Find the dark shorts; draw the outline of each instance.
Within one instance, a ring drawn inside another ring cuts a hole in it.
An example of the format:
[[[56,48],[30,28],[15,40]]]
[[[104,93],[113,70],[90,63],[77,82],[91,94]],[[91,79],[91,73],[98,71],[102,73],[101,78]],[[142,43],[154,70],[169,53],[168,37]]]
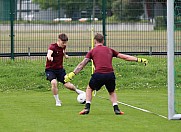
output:
[[[103,85],[105,85],[105,86],[108,91],[109,92],[113,92],[115,89],[116,84],[115,83],[115,78],[116,80],[115,75],[112,71],[111,73],[103,73],[105,74],[101,73],[94,73],[91,78],[89,84],[89,85],[91,88],[92,89],[97,91],[100,90]]]
[[[65,84],[64,79],[64,77],[66,74],[65,70],[63,68],[61,69],[54,70],[52,69],[45,69],[45,71],[47,79],[48,80],[51,82],[53,79],[57,79],[57,81],[62,83]]]

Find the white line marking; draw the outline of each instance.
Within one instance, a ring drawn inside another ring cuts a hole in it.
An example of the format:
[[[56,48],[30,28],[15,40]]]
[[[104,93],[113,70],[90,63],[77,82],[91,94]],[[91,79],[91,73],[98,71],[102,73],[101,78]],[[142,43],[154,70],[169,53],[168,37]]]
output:
[[[148,110],[137,107],[131,105],[118,101],[117,102],[117,103],[130,107],[141,111],[153,114],[163,118],[168,119],[168,118],[162,115],[152,112]],[[103,99],[110,100],[106,98],[104,98],[106,97],[96,96]]]

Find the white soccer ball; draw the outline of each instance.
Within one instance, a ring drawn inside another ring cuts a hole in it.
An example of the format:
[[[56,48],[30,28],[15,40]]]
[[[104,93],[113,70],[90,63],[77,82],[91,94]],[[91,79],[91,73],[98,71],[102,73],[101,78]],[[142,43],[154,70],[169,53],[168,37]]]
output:
[[[80,94],[77,96],[77,101],[81,104],[85,104],[86,100],[86,93],[85,92]]]

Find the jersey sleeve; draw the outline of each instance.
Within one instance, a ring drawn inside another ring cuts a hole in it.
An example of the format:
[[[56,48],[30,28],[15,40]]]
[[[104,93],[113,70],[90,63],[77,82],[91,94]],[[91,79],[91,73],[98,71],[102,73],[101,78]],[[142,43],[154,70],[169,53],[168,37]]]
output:
[[[51,43],[48,48],[48,50],[52,50],[53,52],[54,48],[54,47]]]
[[[93,59],[92,58],[92,50],[91,50],[86,54],[85,58]]]
[[[113,54],[113,57],[118,57],[116,56],[120,53],[118,52],[113,49],[111,49]]]

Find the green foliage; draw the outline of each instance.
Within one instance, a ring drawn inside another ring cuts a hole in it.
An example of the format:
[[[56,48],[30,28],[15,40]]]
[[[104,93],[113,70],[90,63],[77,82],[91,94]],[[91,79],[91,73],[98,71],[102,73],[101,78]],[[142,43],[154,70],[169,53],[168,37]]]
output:
[[[122,60],[115,58],[113,60],[113,65],[117,79],[116,81],[117,85],[117,89],[149,89],[162,88],[166,88],[167,80],[166,58],[145,57],[148,58],[149,62],[148,66],[144,66],[143,64],[135,62],[130,62]],[[9,61],[5,62],[1,62],[0,65],[1,74],[0,77],[1,77],[0,84],[0,91],[15,90],[26,90],[45,91],[50,90],[50,85],[49,81],[46,80],[46,77],[44,71],[45,66],[44,64],[44,60],[43,62],[37,61]],[[73,79],[72,83],[79,87],[81,89],[85,89],[88,83],[91,76],[91,63],[90,63]],[[82,59],[73,57],[70,58],[64,62],[64,69],[65,67],[67,73],[73,71],[76,66]],[[60,83],[60,87],[64,86]]]
[[[120,20],[122,17],[123,16],[122,13],[124,7],[122,6],[124,6],[121,0],[118,0],[114,2],[113,1],[112,8],[113,6],[112,10],[114,14],[114,19],[116,20]]]
[[[115,15],[111,15],[113,16],[107,17],[106,18],[107,23],[116,23],[120,22],[117,18],[117,16]]]
[[[175,21],[174,19],[175,25],[174,24],[175,30],[181,30],[181,16],[175,16]]]
[[[167,19],[163,16],[158,16],[156,17],[155,18],[155,25],[154,29],[159,30],[165,30],[167,25],[166,24],[165,19]]]
[[[87,10],[87,8],[93,9],[91,8],[92,4],[90,2],[83,0],[76,0],[76,2],[73,0],[53,0],[49,1],[41,0],[33,0],[33,2],[39,4],[41,9],[46,9],[51,8],[55,10],[64,9],[67,16],[67,17],[71,17],[72,19],[73,15],[73,12],[80,12],[82,10]]]
[[[116,0],[117,1],[113,2],[112,7],[113,12],[115,16],[116,20],[123,20],[136,21],[140,19],[139,17],[144,13],[143,8],[143,4],[141,2],[142,0]]]
[[[47,1],[43,0],[33,0],[34,3],[39,4],[40,8],[43,9],[53,8],[53,9],[57,10],[59,6],[58,2],[60,1],[56,0]],[[65,2],[65,0],[60,0],[63,2]]]
[[[149,89],[166,88],[167,80],[167,79],[166,58],[159,59],[159,60],[153,57],[147,57],[149,62],[147,66],[145,66],[142,64],[133,62],[129,62],[122,60],[114,60],[114,65],[117,78],[117,88],[126,89]],[[145,58],[144,56],[143,58]]]
[[[88,16],[91,17],[92,13],[93,6],[93,1],[85,0],[56,0],[47,1],[43,0],[33,0],[33,2],[39,4],[41,9],[46,9],[51,8],[55,10],[64,9],[67,16],[67,17],[71,17],[71,18],[73,17],[73,13],[77,12],[80,13],[82,11],[86,11],[88,12]],[[95,4],[94,5],[98,6],[97,7],[97,8],[102,9],[102,0],[95,0]],[[106,0],[107,4],[106,4],[108,9],[110,9],[112,1],[110,0]],[[94,16],[97,17],[99,16]]]
[[[46,82],[44,70],[44,63],[25,61],[8,61],[5,63],[1,62],[1,66],[0,67],[1,72],[0,79],[1,77],[0,84],[0,91],[19,90],[33,90],[37,91],[42,90],[40,91],[45,91],[49,90],[49,84],[50,83]]]

